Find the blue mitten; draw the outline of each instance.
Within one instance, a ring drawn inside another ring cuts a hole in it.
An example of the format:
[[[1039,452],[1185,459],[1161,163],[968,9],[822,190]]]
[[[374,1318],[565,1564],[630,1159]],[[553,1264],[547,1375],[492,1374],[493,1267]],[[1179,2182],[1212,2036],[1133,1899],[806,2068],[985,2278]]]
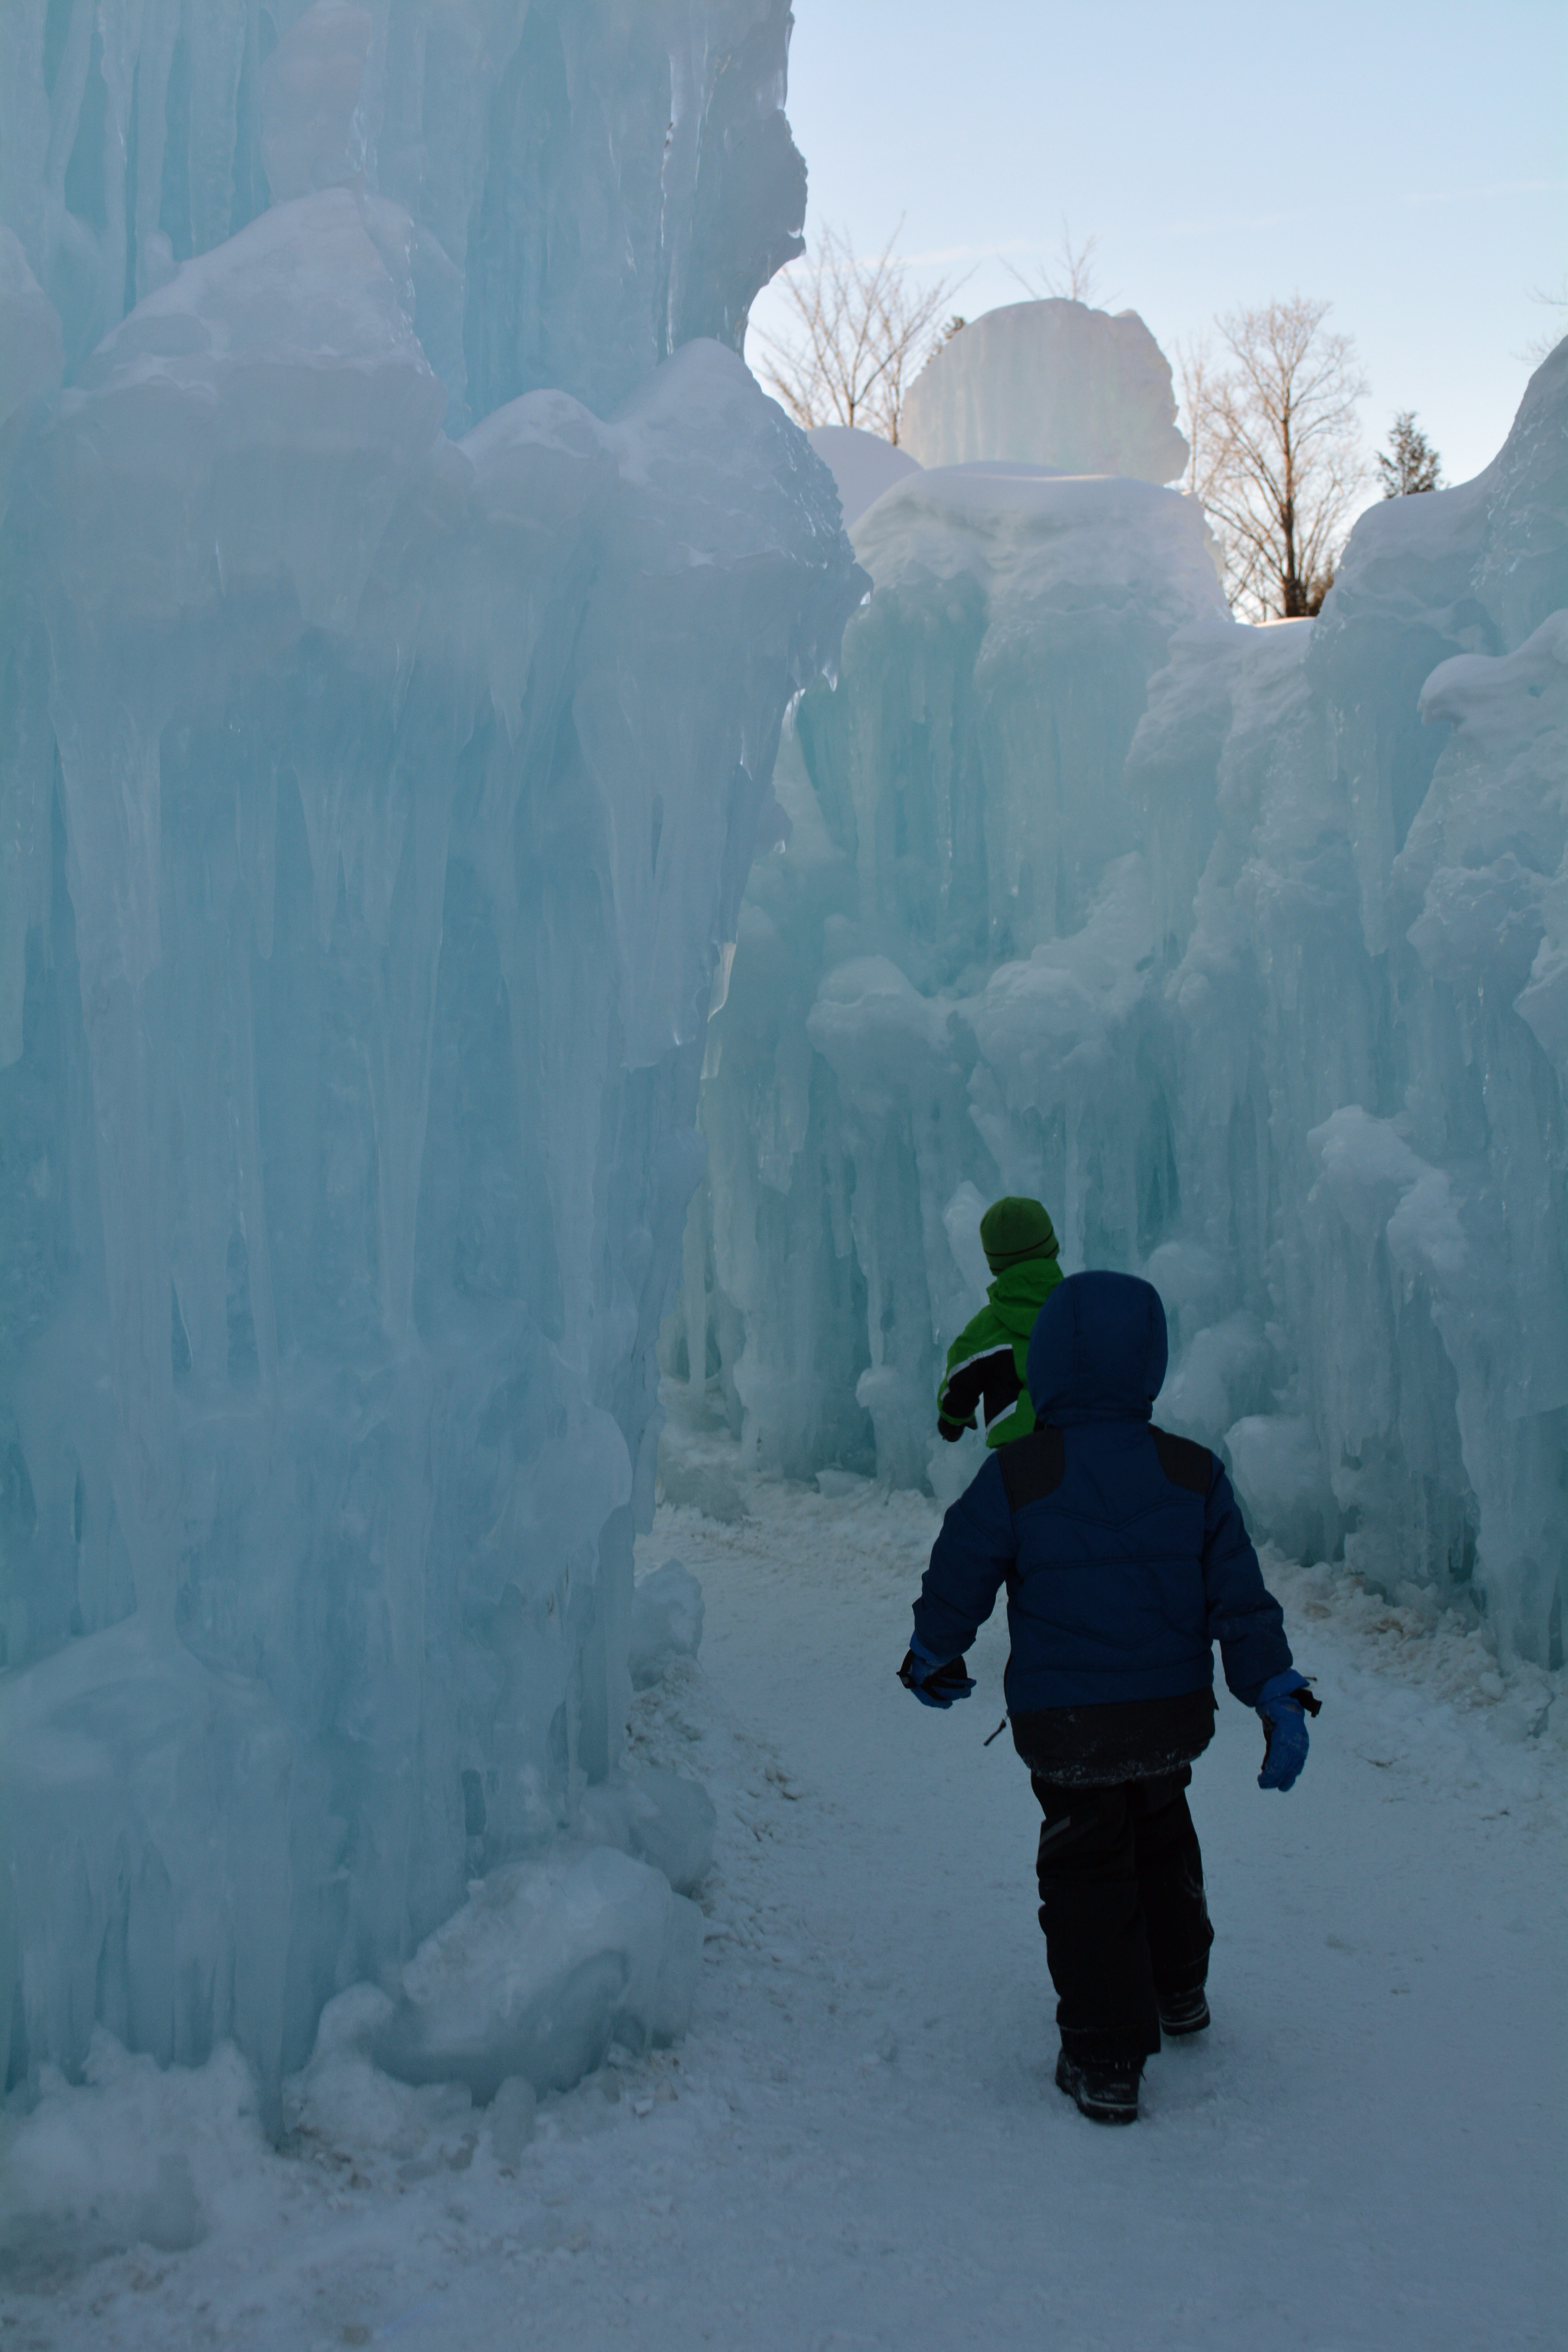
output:
[[[944,1662],[934,1657],[917,1642],[913,1642],[898,1673],[905,1686],[925,1706],[943,1710],[950,1706],[954,1699],[967,1697],[976,1685],[968,1675],[965,1660],[962,1656]]]
[[[1318,1714],[1321,1706],[1311,1692],[1306,1677],[1292,1670],[1272,1677],[1260,1690],[1256,1705],[1265,1727],[1266,1746],[1263,1768],[1258,1776],[1258,1787],[1286,1791],[1293,1786],[1306,1761],[1310,1744],[1305,1713]]]

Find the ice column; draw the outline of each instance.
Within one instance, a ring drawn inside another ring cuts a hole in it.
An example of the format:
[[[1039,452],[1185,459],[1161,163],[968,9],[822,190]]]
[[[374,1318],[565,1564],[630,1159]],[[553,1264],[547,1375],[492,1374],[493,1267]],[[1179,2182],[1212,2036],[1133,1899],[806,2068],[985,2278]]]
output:
[[[0,457],[10,462],[0,747],[6,933],[0,971],[0,2022],[14,2076],[79,2064],[96,2018],[134,2046],[190,2062],[232,2033],[268,2084],[303,2058],[324,2000],[410,1955],[483,1870],[547,1850],[615,1762],[627,1701],[632,1532],[652,1500],[657,1336],[703,1151],[693,1125],[708,1009],[757,839],[777,837],[768,783],[785,707],[827,665],[860,591],[828,475],[736,357],[747,299],[796,238],[803,181],[780,108],[788,11],[768,0],[386,11],[321,4],[308,10],[19,6],[5,13]]]

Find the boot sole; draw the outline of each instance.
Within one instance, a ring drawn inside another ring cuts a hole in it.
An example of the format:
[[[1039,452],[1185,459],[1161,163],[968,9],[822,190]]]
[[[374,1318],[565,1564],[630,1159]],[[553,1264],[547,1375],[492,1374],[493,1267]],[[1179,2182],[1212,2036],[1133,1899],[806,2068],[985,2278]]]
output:
[[[1212,2020],[1206,2006],[1200,2016],[1178,2021],[1170,2021],[1162,2014],[1160,2021],[1163,2034],[1169,2039],[1185,2038],[1209,2029]]]

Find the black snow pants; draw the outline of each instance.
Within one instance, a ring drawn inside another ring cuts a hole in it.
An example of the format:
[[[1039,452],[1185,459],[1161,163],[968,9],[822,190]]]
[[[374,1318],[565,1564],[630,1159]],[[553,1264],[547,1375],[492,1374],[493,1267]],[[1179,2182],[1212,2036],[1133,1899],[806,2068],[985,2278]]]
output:
[[[1186,1766],[1163,1777],[1091,1788],[1063,1786],[1031,1776],[1044,1814],[1037,1859],[1040,1908],[1063,2047],[1074,2059],[1140,2063],[1161,2047],[1157,1997],[1189,1992],[1204,1986],[1213,1934],[1205,1904],[1200,1848],[1184,1794],[1192,1774]]]

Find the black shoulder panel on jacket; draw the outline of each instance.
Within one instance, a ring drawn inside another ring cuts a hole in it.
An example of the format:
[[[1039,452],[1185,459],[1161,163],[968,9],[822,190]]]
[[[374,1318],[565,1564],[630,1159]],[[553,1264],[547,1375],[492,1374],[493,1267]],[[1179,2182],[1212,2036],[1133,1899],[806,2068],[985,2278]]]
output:
[[[1151,1423],[1151,1432],[1163,1470],[1173,1484],[1206,1497],[1214,1477],[1215,1459],[1211,1450],[1195,1443],[1167,1433]]]
[[[1048,1425],[1001,1446],[997,1452],[1010,1508],[1014,1513],[1053,1492],[1062,1482],[1065,1466],[1065,1452],[1061,1430]]]

